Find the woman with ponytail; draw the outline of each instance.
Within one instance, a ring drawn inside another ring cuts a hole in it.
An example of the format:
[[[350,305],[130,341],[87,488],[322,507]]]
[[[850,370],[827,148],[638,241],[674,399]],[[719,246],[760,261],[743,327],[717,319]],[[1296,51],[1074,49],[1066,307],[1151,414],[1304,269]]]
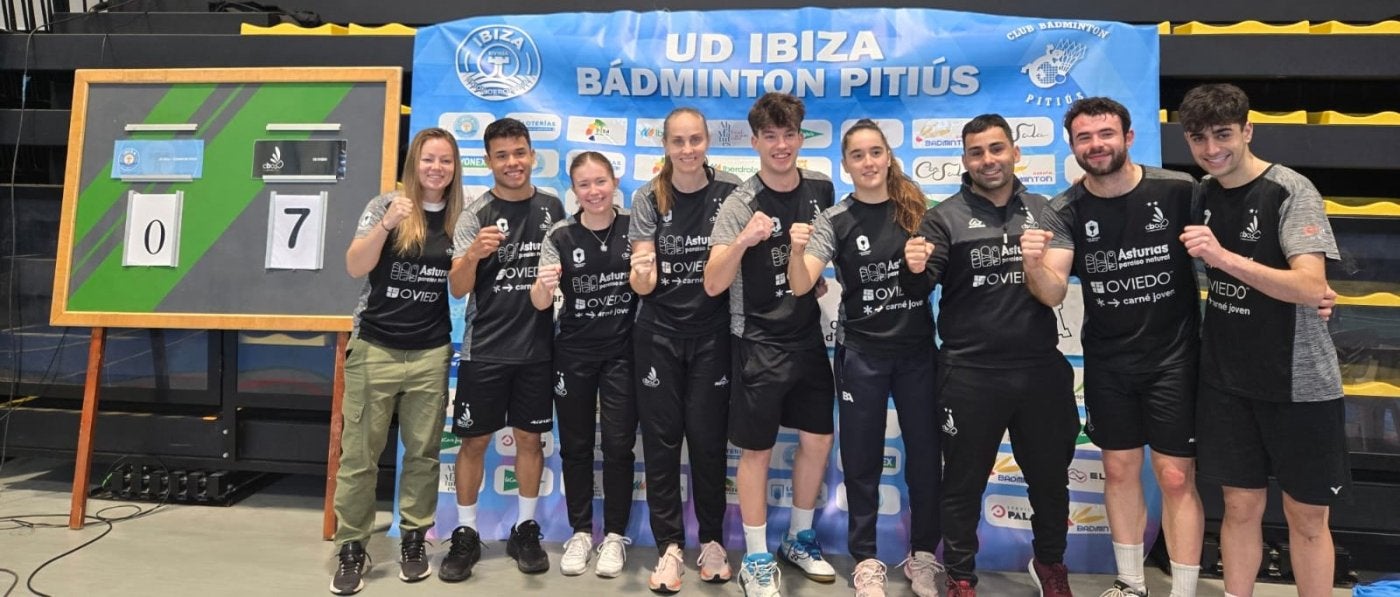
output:
[[[893,395],[907,455],[905,472],[911,521],[909,554],[903,566],[917,596],[937,595],[935,576],[941,568],[933,554],[942,535],[939,514],[941,468],[935,378],[934,328],[928,297],[931,287],[902,287],[899,278],[906,243],[915,233],[927,208],[922,190],[903,173],[877,123],[863,118],[842,136],[842,164],[856,190],[833,207],[820,213],[812,225],[793,225],[788,274],[793,293],[809,293],[830,261],[842,289],[836,333],[837,347],[834,362],[838,399],[840,447],[849,512],[848,549],[857,563],[853,575],[856,595],[884,595],[886,567],[877,554],[877,528],[887,405]]]

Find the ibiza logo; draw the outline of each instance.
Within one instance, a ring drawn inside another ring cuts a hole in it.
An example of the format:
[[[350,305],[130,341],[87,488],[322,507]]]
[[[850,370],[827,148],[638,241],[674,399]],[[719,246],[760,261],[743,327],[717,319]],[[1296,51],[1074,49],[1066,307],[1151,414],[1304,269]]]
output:
[[[1074,67],[1086,55],[1087,45],[1067,39],[1063,39],[1055,43],[1047,45],[1044,54],[1036,58],[1022,67],[1020,72],[1027,75],[1033,85],[1041,89],[1050,89],[1065,82],[1068,75]]]
[[[128,172],[134,171],[139,164],[140,160],[140,155],[137,149],[130,147],[122,149],[119,160],[121,171]]]
[[[538,50],[535,43],[527,33],[516,27],[508,25],[488,25],[472,30],[457,48],[455,58],[455,66],[459,80],[470,93],[486,101],[501,101],[520,96],[530,91],[540,79],[541,64]]]
[[[284,163],[281,156],[280,146],[274,146],[271,154],[266,162],[262,166],[263,172],[280,172],[284,166]]]
[[[1157,232],[1165,230],[1168,226],[1170,222],[1165,216],[1157,201],[1147,202],[1147,206],[1151,208],[1153,212],[1152,218],[1145,226],[1146,232]]]
[[[1258,241],[1262,235],[1259,227],[1258,218],[1258,209],[1249,209],[1250,219],[1250,223],[1240,232],[1240,239],[1247,241]]]
[[[871,252],[871,245],[869,239],[866,235],[859,235],[856,239],[856,246],[860,255],[863,256],[868,256]]]

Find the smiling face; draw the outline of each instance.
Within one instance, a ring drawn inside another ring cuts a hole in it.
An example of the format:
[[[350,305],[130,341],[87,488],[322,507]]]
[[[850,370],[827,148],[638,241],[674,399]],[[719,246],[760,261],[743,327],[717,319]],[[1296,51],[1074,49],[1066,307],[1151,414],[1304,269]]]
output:
[[[1237,123],[1207,126],[1204,130],[1184,133],[1195,163],[1208,173],[1229,187],[1246,181],[1237,179],[1249,177],[1241,166],[1250,155],[1248,145],[1252,138],[1252,123],[1246,123],[1242,126]]]
[[[577,198],[580,208],[586,213],[597,215],[605,213],[613,208],[613,197],[617,186],[612,167],[592,160],[585,160],[571,171],[572,189]]]
[[[754,134],[751,143],[759,158],[761,172],[774,176],[785,176],[795,172],[798,153],[803,143],[803,136],[797,128],[770,126],[761,129]]]
[[[842,161],[842,166],[851,178],[857,190],[870,193],[885,193],[892,156],[883,137],[877,129],[862,129],[850,133],[846,141]]]
[[[496,188],[513,196],[532,193],[530,174],[534,166],[535,154],[527,139],[523,137],[502,137],[487,141],[487,165],[492,171]]]
[[[702,118],[690,112],[679,112],[672,115],[664,124],[664,139],[666,156],[676,174],[688,177],[695,176],[703,171],[709,139],[708,131]]]
[[[1071,147],[1077,163],[1091,176],[1106,176],[1119,171],[1127,161],[1128,151],[1132,144],[1134,136],[1131,130],[1124,132],[1121,120],[1114,114],[1082,114],[1074,118],[1070,125]]]
[[[1013,143],[1005,130],[998,126],[992,126],[980,132],[967,135],[964,139],[962,162],[975,190],[980,194],[986,195],[1011,183],[1015,177],[1015,165],[1020,159],[1020,151]]]
[[[425,196],[420,199],[431,202],[441,201],[449,185],[453,183],[456,160],[454,146],[443,138],[431,138],[423,143],[416,164],[416,174]]]

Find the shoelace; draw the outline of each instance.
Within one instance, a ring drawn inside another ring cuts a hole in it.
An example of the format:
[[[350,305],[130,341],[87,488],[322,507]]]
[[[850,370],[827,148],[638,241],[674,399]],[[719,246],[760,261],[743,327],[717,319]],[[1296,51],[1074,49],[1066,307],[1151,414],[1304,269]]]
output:
[[[771,562],[766,564],[760,564],[752,566],[753,573],[753,577],[758,584],[763,585],[768,585],[772,583],[774,574],[778,571],[776,562]]]
[[[586,552],[589,547],[585,547],[591,541],[578,534],[571,536],[564,545],[565,555],[579,555],[576,550]]]
[[[339,563],[339,574],[348,574],[356,572],[361,569],[361,565],[363,561],[363,557],[357,560],[353,554],[349,553],[340,554]]]
[[[478,538],[475,542],[454,535],[450,543],[449,552],[449,556],[462,556],[473,547],[479,546],[484,547],[484,543]]]
[[[716,541],[711,541],[705,545],[701,553],[698,557],[696,562],[698,566],[703,566],[707,560],[715,558],[727,559],[727,556],[724,552],[723,548]]]
[[[909,570],[917,573],[926,571],[932,574],[936,575],[945,571],[944,567],[933,557],[918,556],[911,554],[898,565],[902,567],[907,566]]]
[[[886,568],[881,564],[874,564],[866,566],[858,566],[855,573],[854,580],[855,586],[859,587],[877,583],[881,585],[885,584],[887,572]]]
[[[609,548],[613,552],[614,557],[622,558],[622,551],[624,546],[632,544],[632,540],[626,536],[618,538],[607,538],[598,546],[597,550],[600,556],[605,555],[604,550]]]
[[[679,567],[683,566],[683,562],[681,554],[679,550],[672,550],[668,549],[659,560],[656,572],[660,573],[664,569],[672,566]]]
[[[822,560],[822,553],[819,541],[814,538],[812,541],[805,541],[798,539],[794,539],[794,547],[799,553],[804,554],[812,560]]]
[[[415,562],[424,560],[426,557],[426,541],[422,540],[406,541],[401,543],[401,554],[404,562]]]

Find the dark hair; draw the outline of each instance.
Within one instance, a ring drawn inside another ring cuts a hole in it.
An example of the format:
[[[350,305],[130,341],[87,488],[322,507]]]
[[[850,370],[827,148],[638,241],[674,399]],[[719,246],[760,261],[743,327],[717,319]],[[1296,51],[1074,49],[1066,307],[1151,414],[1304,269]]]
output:
[[[671,191],[674,168],[668,156],[663,161],[662,169],[658,174],[653,185],[653,195],[655,199],[658,213],[665,215],[671,210]],[[700,119],[707,139],[709,135],[706,117],[698,109],[691,107],[679,107],[668,113],[663,122],[663,145],[667,136],[672,118],[680,114],[691,114]]]
[[[965,142],[968,136],[980,133],[994,127],[1002,129],[1006,134],[1008,140],[1014,141],[1015,137],[1009,124],[1001,115],[993,113],[978,115],[962,127],[961,139]]]
[[[789,94],[773,92],[769,92],[760,97],[753,105],[748,114],[748,119],[752,132],[756,134],[763,129],[771,127],[799,129],[802,122],[805,117],[805,107],[801,100]]]
[[[878,134],[890,159],[890,163],[887,171],[886,190],[895,205],[895,222],[911,236],[918,228],[926,209],[926,200],[920,187],[907,176],[903,172],[890,150],[888,140],[876,122],[870,119],[861,119],[843,134],[841,146],[843,157],[848,149],[850,137],[856,132],[862,130],[872,130]]]
[[[568,172],[572,179],[575,170],[590,161],[598,164],[604,166],[608,173],[609,177],[616,181],[616,176],[611,163],[605,156],[596,151],[586,151],[576,155],[571,161]]]
[[[1184,97],[1178,111],[1178,119],[1184,132],[1189,133],[1199,132],[1215,126],[1237,124],[1243,126],[1248,122],[1249,100],[1245,92],[1235,85],[1225,84],[1204,84],[1191,89]]]
[[[1107,115],[1117,116],[1120,120],[1122,128],[1122,133],[1126,134],[1131,128],[1131,117],[1126,107],[1111,98],[1103,97],[1090,97],[1076,100],[1070,107],[1063,117],[1063,127],[1066,132],[1070,131],[1072,121],[1079,116],[1084,115],[1092,116]]]
[[[531,140],[529,130],[522,122],[513,118],[501,118],[489,124],[485,129],[483,135],[483,145],[489,153],[490,144],[491,140],[506,138],[524,138],[527,145],[531,145]]]

